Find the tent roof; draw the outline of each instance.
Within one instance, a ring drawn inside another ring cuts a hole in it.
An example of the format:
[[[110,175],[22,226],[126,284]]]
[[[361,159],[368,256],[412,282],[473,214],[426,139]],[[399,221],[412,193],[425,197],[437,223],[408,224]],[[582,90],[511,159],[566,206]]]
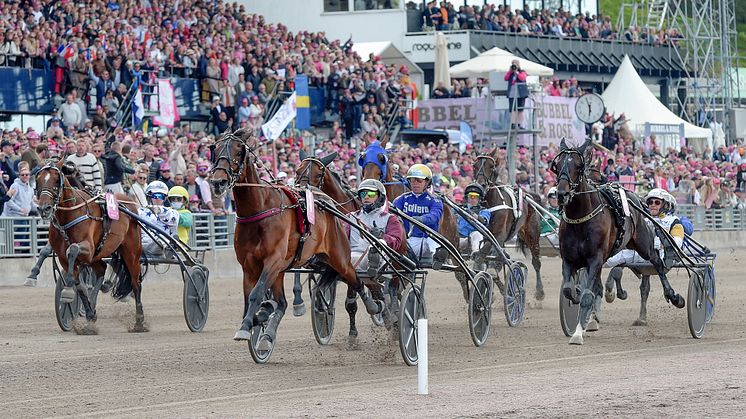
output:
[[[495,47],[471,59],[451,67],[450,70],[452,78],[482,77],[483,78],[489,77],[489,73],[494,71],[503,72],[507,72],[510,68],[513,59],[519,59],[522,67],[528,75],[537,76],[550,76],[554,73],[553,69],[512,54],[497,47]]]
[[[678,125],[684,123],[685,138],[712,138],[712,133],[710,129],[696,126],[687,122],[672,112],[658,100],[641,79],[626,54],[616,74],[602,95],[608,112],[618,115],[622,113],[635,124],[649,123]]]
[[[403,54],[398,48],[388,41],[384,41],[380,42],[362,42],[353,44],[352,50],[358,54],[361,58],[366,59],[372,53],[375,55],[380,56],[383,61],[390,64],[405,65],[409,68],[410,73],[424,74],[422,69]]]

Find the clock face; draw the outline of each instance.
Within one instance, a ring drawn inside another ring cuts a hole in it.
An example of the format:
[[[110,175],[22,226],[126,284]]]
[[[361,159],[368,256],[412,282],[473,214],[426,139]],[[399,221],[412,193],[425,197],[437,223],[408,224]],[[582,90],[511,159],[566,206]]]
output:
[[[603,118],[605,111],[605,106],[602,98],[598,94],[592,93],[588,93],[578,99],[575,106],[575,110],[578,117],[581,121],[587,124],[592,124]]]

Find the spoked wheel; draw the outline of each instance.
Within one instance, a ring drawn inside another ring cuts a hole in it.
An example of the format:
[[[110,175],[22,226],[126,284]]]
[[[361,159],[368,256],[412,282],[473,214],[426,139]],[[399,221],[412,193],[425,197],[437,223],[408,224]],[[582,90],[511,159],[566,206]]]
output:
[[[334,306],[336,291],[336,283],[325,287],[315,286],[311,287],[311,319],[314,336],[318,343],[322,345],[326,345],[330,342],[334,328],[335,312]]]
[[[209,310],[209,291],[208,280],[209,272],[205,266],[199,264],[188,268],[183,273],[183,279],[184,283],[183,290],[183,310],[186,323],[190,331],[194,332],[198,332],[202,331],[207,322]]]
[[[566,298],[563,293],[560,287],[559,313],[560,321],[562,329],[565,335],[569,337],[572,336],[579,322],[580,305],[574,303]],[[583,288],[587,287],[588,276],[585,268],[581,268],[572,278],[572,283],[574,286],[574,292],[579,295]]]
[[[250,333],[250,339],[248,342],[249,349],[253,360],[258,364],[263,364],[267,362],[271,356],[274,348],[274,342],[270,339],[266,333],[266,324],[252,327]]]
[[[710,323],[714,315],[714,312],[716,300],[716,286],[714,269],[712,266],[708,266],[705,270],[705,286],[707,290],[706,309],[706,323]]]
[[[55,312],[58,325],[64,331],[71,331],[73,321],[79,314],[82,304],[77,294],[75,296],[73,301],[69,303],[65,303],[61,302],[61,292],[64,286],[64,282],[63,275],[55,257],[53,260],[53,270],[55,282]]]
[[[521,323],[525,312],[526,298],[525,285],[525,281],[527,273],[527,268],[522,262],[514,262],[511,265],[507,275],[504,296],[503,294],[504,304],[504,311],[507,322],[510,327],[514,327]]]
[[[687,309],[689,330],[693,338],[698,339],[704,335],[707,317],[707,283],[705,270],[697,269],[697,274],[690,274],[687,301],[686,303]],[[701,280],[697,275],[702,275]]]
[[[484,271],[480,271],[474,277],[474,282],[471,288],[469,298],[468,317],[470,333],[474,344],[478,347],[483,346],[486,341],[489,334],[491,319],[492,291],[492,277]]]
[[[416,285],[408,284],[402,296],[399,308],[399,344],[401,353],[405,363],[409,366],[417,365],[418,360],[417,343],[417,331],[418,325],[417,321],[421,318],[425,318],[426,314],[425,302],[420,287]]]

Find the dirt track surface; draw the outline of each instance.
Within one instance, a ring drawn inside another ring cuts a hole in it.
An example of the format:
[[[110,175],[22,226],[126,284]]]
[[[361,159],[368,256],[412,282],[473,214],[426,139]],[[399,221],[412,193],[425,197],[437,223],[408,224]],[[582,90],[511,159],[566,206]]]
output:
[[[134,319],[134,303],[114,303],[107,295],[99,298],[98,336],[80,336],[58,330],[53,311],[53,288],[0,287],[0,411],[3,417],[80,416],[183,417],[297,417],[301,416],[374,417],[501,417],[612,416],[741,417],[746,409],[746,285],[742,268],[746,250],[720,254],[716,266],[718,289],[716,314],[702,341],[690,338],[685,311],[664,304],[659,281],[653,281],[647,327],[631,327],[639,308],[638,280],[628,272],[624,278],[630,299],[604,305],[601,330],[587,335],[585,346],[569,346],[558,324],[559,259],[543,259],[547,297],[538,308],[532,298],[523,323],[517,328],[506,327],[501,300],[495,302],[491,335],[484,348],[473,347],[469,336],[465,304],[453,275],[433,272],[428,279],[427,294],[430,328],[430,396],[417,396],[417,368],[404,365],[396,343],[383,328],[374,328],[362,309],[358,312],[359,342],[355,349],[347,343],[347,316],[338,297],[336,331],[331,345],[322,347],[312,337],[309,314],[295,319],[289,312],[280,327],[277,346],[268,365],[254,365],[246,344],[232,341],[242,308],[239,280],[211,281],[210,319],[203,333],[191,334],[183,321],[181,282],[146,282],[143,301],[150,332],[141,334],[127,333],[127,324]],[[677,291],[686,296],[687,278],[683,271],[670,277]],[[528,293],[533,296],[533,272]]]

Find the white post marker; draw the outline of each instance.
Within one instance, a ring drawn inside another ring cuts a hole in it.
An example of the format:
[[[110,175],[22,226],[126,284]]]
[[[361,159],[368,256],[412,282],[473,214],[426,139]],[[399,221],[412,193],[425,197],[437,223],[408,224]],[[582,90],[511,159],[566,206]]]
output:
[[[417,347],[418,365],[418,395],[425,395],[429,394],[428,375],[428,320],[425,318],[421,318],[417,320]]]

